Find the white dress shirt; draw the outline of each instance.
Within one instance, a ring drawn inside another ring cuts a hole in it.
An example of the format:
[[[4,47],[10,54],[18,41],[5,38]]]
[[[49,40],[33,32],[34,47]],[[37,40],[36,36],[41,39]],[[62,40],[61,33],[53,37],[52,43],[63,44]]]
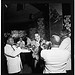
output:
[[[43,57],[46,63],[45,66],[45,71],[44,69],[43,73],[66,73],[66,65],[68,60],[70,56],[70,52],[66,50],[66,51],[61,50],[58,48],[51,48],[51,50],[42,50],[41,53],[41,57]]]
[[[6,45],[4,48],[4,51],[7,61],[8,72],[9,74],[14,73],[20,72],[21,70],[21,66],[22,66],[21,62],[20,55],[21,50],[19,46],[17,49],[14,45],[13,48],[11,45],[7,44]]]

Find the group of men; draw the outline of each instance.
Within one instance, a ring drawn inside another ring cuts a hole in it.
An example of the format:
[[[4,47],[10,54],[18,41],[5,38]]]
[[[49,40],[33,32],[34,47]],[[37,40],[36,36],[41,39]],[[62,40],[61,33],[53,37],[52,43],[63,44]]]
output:
[[[52,35],[52,38],[51,36],[50,41],[47,41],[40,37],[41,36],[37,33],[35,33],[35,39],[31,41],[28,37],[27,44],[27,45],[32,47],[29,49],[30,48],[25,48],[25,41],[21,40],[23,39],[21,37],[20,40],[15,44],[17,45],[14,45],[14,41],[13,37],[9,37],[7,41],[7,43],[4,48],[4,53],[6,57],[7,61],[8,73],[11,74],[18,74],[20,73],[22,68],[23,68],[20,56],[20,53],[32,52],[32,57],[35,58],[34,67],[36,68],[38,62],[40,58],[40,57],[44,59],[45,64],[44,69],[42,73],[66,73],[66,70],[71,70],[71,64],[70,66],[71,62],[71,41],[70,37],[66,36],[64,32],[63,34],[62,32],[61,37],[57,35]],[[64,37],[64,38],[61,42],[61,38]],[[69,68],[66,67],[69,65],[69,67]],[[69,63],[68,65],[68,61]]]

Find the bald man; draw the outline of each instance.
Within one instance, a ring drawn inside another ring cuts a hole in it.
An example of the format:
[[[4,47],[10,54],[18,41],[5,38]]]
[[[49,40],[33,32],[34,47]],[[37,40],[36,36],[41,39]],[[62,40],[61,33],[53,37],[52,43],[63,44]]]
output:
[[[51,39],[52,44],[52,48],[47,50],[46,49],[41,51],[41,57],[44,59],[45,63],[45,71],[44,69],[43,73],[66,73],[66,65],[68,60],[70,56],[70,52],[66,50],[65,51],[61,49],[62,50],[59,49],[60,41],[60,37],[56,35],[53,35]]]

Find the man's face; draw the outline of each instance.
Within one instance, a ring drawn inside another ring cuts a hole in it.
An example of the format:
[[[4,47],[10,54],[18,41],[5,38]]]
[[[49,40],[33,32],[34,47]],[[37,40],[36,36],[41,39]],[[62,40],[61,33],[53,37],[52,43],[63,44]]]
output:
[[[35,34],[35,38],[38,42],[40,39],[40,35],[39,34]]]
[[[9,39],[9,44],[13,45],[14,43],[14,39],[12,38]]]

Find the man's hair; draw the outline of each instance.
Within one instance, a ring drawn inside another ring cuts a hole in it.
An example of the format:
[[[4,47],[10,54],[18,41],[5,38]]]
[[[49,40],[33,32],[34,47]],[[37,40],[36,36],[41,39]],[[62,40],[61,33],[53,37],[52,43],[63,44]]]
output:
[[[56,45],[60,45],[60,37],[57,35],[52,35],[51,40],[52,44]]]
[[[35,32],[35,36],[36,34],[40,35],[39,34],[38,32]]]
[[[9,38],[8,36],[7,43],[9,43],[9,40],[12,38],[13,39],[11,36]]]

